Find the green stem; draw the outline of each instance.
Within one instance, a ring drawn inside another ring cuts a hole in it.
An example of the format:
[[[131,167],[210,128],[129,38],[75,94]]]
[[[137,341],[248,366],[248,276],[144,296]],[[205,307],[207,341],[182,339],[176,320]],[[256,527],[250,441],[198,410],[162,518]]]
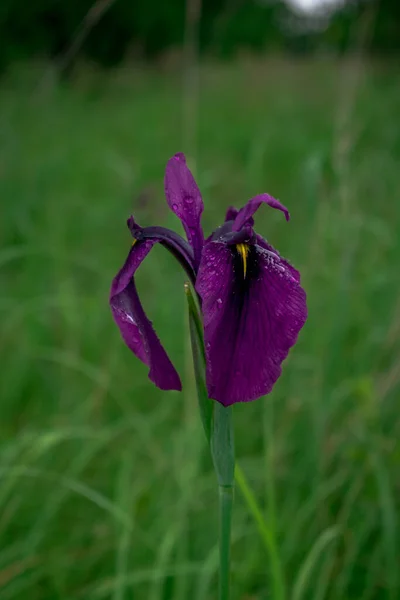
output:
[[[235,464],[232,413],[232,409],[208,398],[205,374],[205,357],[202,320],[200,310],[190,285],[186,282],[185,289],[188,304],[190,332],[195,375],[200,412],[207,439],[209,443],[219,488],[220,526],[220,544],[219,600],[229,600],[230,590],[230,550]]]
[[[229,600],[230,580],[230,550],[234,479],[234,448],[232,415],[232,411],[231,407],[225,407],[217,402],[214,402],[211,436],[211,451],[219,487],[220,525],[219,537],[220,547],[219,599],[220,600]]]
[[[213,403],[208,397],[205,376],[206,363],[205,362],[205,354],[203,334],[203,327],[199,309],[190,285],[187,281],[184,287],[189,309],[189,327],[193,360],[194,370],[200,414],[203,426],[208,442],[210,442],[213,411]]]
[[[230,546],[232,514],[233,500],[233,496],[234,490],[233,486],[219,486],[220,523],[219,535],[220,549],[219,600],[229,600],[230,596]]]

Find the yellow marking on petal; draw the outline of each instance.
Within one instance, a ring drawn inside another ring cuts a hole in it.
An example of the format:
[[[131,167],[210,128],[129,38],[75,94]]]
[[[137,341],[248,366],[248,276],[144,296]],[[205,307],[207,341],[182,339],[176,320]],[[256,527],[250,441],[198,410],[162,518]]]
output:
[[[244,278],[246,278],[247,268],[247,257],[250,249],[248,245],[244,243],[239,243],[241,244],[236,244],[236,248],[239,253],[242,257],[244,274]]]
[[[135,238],[134,238],[132,243],[132,247],[135,245],[138,240]]]

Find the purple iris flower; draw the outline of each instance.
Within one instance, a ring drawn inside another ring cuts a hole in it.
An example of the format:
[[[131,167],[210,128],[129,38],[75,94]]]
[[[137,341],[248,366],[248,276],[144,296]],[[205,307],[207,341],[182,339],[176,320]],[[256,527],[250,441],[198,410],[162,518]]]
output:
[[[267,194],[255,195],[242,209],[228,208],[224,224],[205,240],[201,224],[203,202],[200,192],[183,154],[179,152],[168,161],[165,176],[165,193],[169,207],[181,219],[188,242],[171,230],[161,227],[140,227],[131,215],[127,222],[134,241],[124,265],[112,282],[110,301],[112,312],[124,340],[133,353],[149,367],[149,378],[162,390],[181,390],[181,381],[143,309],[137,291],[134,278],[135,272],[155,244],[160,243],[173,253],[187,273],[199,296],[203,317],[207,372],[206,376],[209,397],[225,405],[254,400],[270,392],[281,373],[281,364],[294,344],[307,318],[306,294],[300,285],[300,274],[263,238],[255,233],[253,216],[262,203],[282,211],[289,221],[289,212],[280,202]]]

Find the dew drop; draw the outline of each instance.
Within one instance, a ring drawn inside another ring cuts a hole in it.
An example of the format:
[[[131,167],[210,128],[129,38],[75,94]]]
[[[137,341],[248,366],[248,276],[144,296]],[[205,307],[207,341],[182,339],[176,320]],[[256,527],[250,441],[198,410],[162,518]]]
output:
[[[220,306],[222,303],[222,298],[218,298],[217,301],[217,302]]]
[[[178,205],[175,203],[172,204],[172,208],[175,212],[178,208]]]

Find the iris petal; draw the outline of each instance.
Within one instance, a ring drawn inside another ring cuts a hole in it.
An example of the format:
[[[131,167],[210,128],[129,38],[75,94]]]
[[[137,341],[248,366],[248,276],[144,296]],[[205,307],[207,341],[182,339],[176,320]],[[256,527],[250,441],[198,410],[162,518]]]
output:
[[[196,267],[199,265],[204,238],[203,232],[201,226],[201,216],[204,207],[200,191],[192,174],[186,164],[186,159],[183,153],[178,153],[171,158],[168,162],[166,168],[164,183],[166,197],[168,204],[171,209],[180,219],[184,227],[188,240],[193,248]]]
[[[193,283],[195,279],[195,267],[193,249],[181,236],[173,231],[163,227],[157,226],[152,226],[143,228],[136,224],[132,228],[133,216],[128,221],[128,225],[132,235],[135,240],[152,240],[161,243],[165,248],[169,250],[182,266]]]
[[[281,373],[281,364],[294,344],[307,318],[306,294],[281,258],[258,245],[250,246],[247,273],[245,278],[235,248],[212,240],[204,248],[196,285],[197,291],[202,299],[207,365],[207,383],[209,396],[227,406],[237,402],[251,401],[270,392]]]
[[[256,236],[257,244],[263,248],[277,256],[285,268],[288,269],[293,278],[300,284],[300,274],[298,270],[279,254],[279,252],[262,237],[258,233]]]
[[[225,221],[225,222],[234,221],[236,218],[239,212],[239,210],[232,206],[229,206],[226,212]],[[248,225],[252,227],[254,226],[254,219],[251,217],[246,220],[246,225]]]
[[[231,206],[226,210],[225,222],[228,221],[233,221],[236,217],[239,211],[235,207]]]
[[[139,298],[134,280],[134,274],[157,240],[148,240],[136,241],[130,251],[124,265],[112,282],[110,297],[110,305],[114,319],[126,344],[141,361],[149,367],[149,377],[161,390],[181,390],[180,378],[160,342],[154,330],[151,322],[145,314]]]
[[[265,203],[272,207],[282,211],[285,215],[286,220],[289,221],[290,217],[289,212],[286,207],[277,200],[268,194],[260,194],[250,199],[245,206],[241,208],[236,217],[232,227],[233,231],[238,231],[246,224],[253,224],[251,220],[253,215],[263,203]]]

